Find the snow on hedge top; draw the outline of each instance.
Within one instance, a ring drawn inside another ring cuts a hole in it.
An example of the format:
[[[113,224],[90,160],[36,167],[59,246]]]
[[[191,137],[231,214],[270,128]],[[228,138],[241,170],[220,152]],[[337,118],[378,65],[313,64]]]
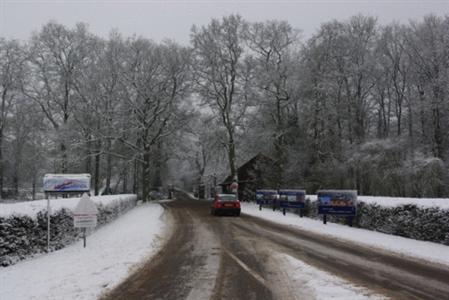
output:
[[[436,207],[442,209],[449,209],[449,198],[407,198],[391,197],[369,196],[359,196],[358,198],[359,200],[368,204],[377,204],[381,206],[390,207],[394,207],[404,205],[411,205],[409,204],[415,205],[419,207],[425,208]]]
[[[387,207],[395,207],[405,205],[415,205],[422,208],[427,208],[434,207],[446,210],[449,210],[449,198],[415,198],[395,197],[373,196],[358,196],[357,198],[359,202],[363,202],[367,204],[376,204],[380,206]],[[311,201],[316,201],[316,195],[308,195]]]
[[[29,201],[13,203],[3,204],[0,203],[0,217],[8,217],[14,215],[27,215],[31,217],[35,217],[39,211],[46,210],[47,208],[47,200],[37,200],[35,201]],[[130,201],[134,200],[138,197],[133,194],[121,194],[119,195],[97,196],[92,196],[91,198],[97,205],[101,205],[105,206],[111,203],[118,201]],[[51,210],[54,212],[64,208],[71,210],[73,210],[79,202],[80,198],[60,198],[56,199],[50,199]]]

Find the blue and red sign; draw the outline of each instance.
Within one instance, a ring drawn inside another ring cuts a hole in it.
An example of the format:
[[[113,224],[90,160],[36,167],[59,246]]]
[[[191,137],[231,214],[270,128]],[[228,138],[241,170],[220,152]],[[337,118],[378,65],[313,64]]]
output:
[[[277,190],[256,190],[256,203],[259,205],[271,205],[275,204],[279,196]]]
[[[279,190],[279,195],[280,207],[285,208],[299,208],[301,209],[305,207],[305,201],[306,191],[304,190],[286,189],[282,189],[284,190]]]
[[[58,192],[62,193],[67,192],[90,192],[90,181],[91,177],[90,174],[47,174],[44,176],[43,187],[45,192]]]
[[[351,216],[355,216],[356,212],[357,198],[357,190],[321,190],[317,192],[318,210],[318,214],[329,215]]]

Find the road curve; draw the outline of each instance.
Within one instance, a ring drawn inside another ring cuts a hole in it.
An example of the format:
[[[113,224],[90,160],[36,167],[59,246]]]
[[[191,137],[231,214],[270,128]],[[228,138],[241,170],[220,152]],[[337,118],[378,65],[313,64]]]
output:
[[[105,299],[296,299],[308,299],[307,295],[301,295],[300,288],[289,284],[288,274],[277,265],[273,258],[273,253],[284,253],[364,287],[378,294],[395,299],[449,299],[449,267],[415,261],[410,259],[288,227],[243,214],[239,217],[214,217],[209,214],[209,202],[181,199],[163,204],[174,219],[173,233],[162,250],[148,262],[117,287],[102,298]]]

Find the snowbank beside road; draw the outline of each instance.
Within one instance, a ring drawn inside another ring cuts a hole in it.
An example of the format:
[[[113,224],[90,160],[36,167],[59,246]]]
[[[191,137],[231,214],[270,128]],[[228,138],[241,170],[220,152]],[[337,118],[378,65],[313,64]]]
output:
[[[166,228],[162,219],[163,209],[159,204],[145,204],[132,209],[115,221],[102,227],[87,238],[87,247],[83,248],[82,241],[62,249],[43,256],[16,264],[7,268],[0,268],[0,299],[97,299],[102,292],[116,285],[125,278],[132,269],[138,267],[139,263],[148,258],[156,252],[162,242],[158,238]]]
[[[357,286],[349,282],[330,273],[318,269],[292,257],[292,256],[285,254],[276,254],[276,259],[280,261],[282,267],[289,275],[289,279],[292,286],[295,286],[298,293],[298,299],[315,299],[319,300],[332,299],[339,299],[343,300],[350,299],[354,300],[375,299],[386,299],[383,296],[374,294],[369,290],[365,288]]]
[[[334,223],[328,223],[325,226],[321,221],[308,218],[300,218],[297,214],[288,213],[284,217],[281,212],[265,208],[261,212],[258,206],[252,203],[242,203],[242,213],[262,218],[285,225],[290,225],[300,229],[337,238],[342,240],[346,240],[370,247],[374,247],[394,252],[399,254],[413,257],[447,265],[449,266],[449,246],[406,238],[358,228],[354,228]]]
[[[0,206],[0,217],[8,217],[12,215],[25,215],[34,218],[38,212],[47,209],[47,200],[38,200],[34,201],[30,201],[11,203],[7,204],[1,203]],[[114,202],[127,201],[131,199],[135,199],[137,195],[131,194],[122,194],[118,195],[98,196],[92,196],[91,198],[97,205],[102,204],[100,205],[106,206]],[[60,198],[56,199],[51,199],[50,201],[51,211],[56,211],[65,208],[71,210],[75,208],[80,199],[81,198]]]
[[[417,207],[426,208],[436,207],[445,210],[449,210],[449,198],[417,198],[395,197],[373,196],[357,196],[358,201],[363,202],[367,204],[376,204],[380,206],[387,207],[396,207],[404,205],[416,205]],[[317,196],[315,195],[306,195],[312,201],[317,201]]]

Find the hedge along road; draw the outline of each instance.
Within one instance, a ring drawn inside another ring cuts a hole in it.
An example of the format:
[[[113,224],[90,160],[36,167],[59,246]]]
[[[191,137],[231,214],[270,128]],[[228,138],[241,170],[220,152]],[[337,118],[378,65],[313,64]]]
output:
[[[165,246],[159,253],[116,288],[105,295],[104,299],[309,299],[310,295],[302,294],[301,287],[290,285],[287,272],[275,260],[275,253],[284,253],[371,290],[375,293],[396,299],[449,299],[449,269],[445,267],[411,260],[388,253],[314,234],[245,215],[238,217],[214,217],[209,214],[209,203],[204,201],[189,200],[178,194],[178,200],[164,204],[173,221],[173,232]]]

